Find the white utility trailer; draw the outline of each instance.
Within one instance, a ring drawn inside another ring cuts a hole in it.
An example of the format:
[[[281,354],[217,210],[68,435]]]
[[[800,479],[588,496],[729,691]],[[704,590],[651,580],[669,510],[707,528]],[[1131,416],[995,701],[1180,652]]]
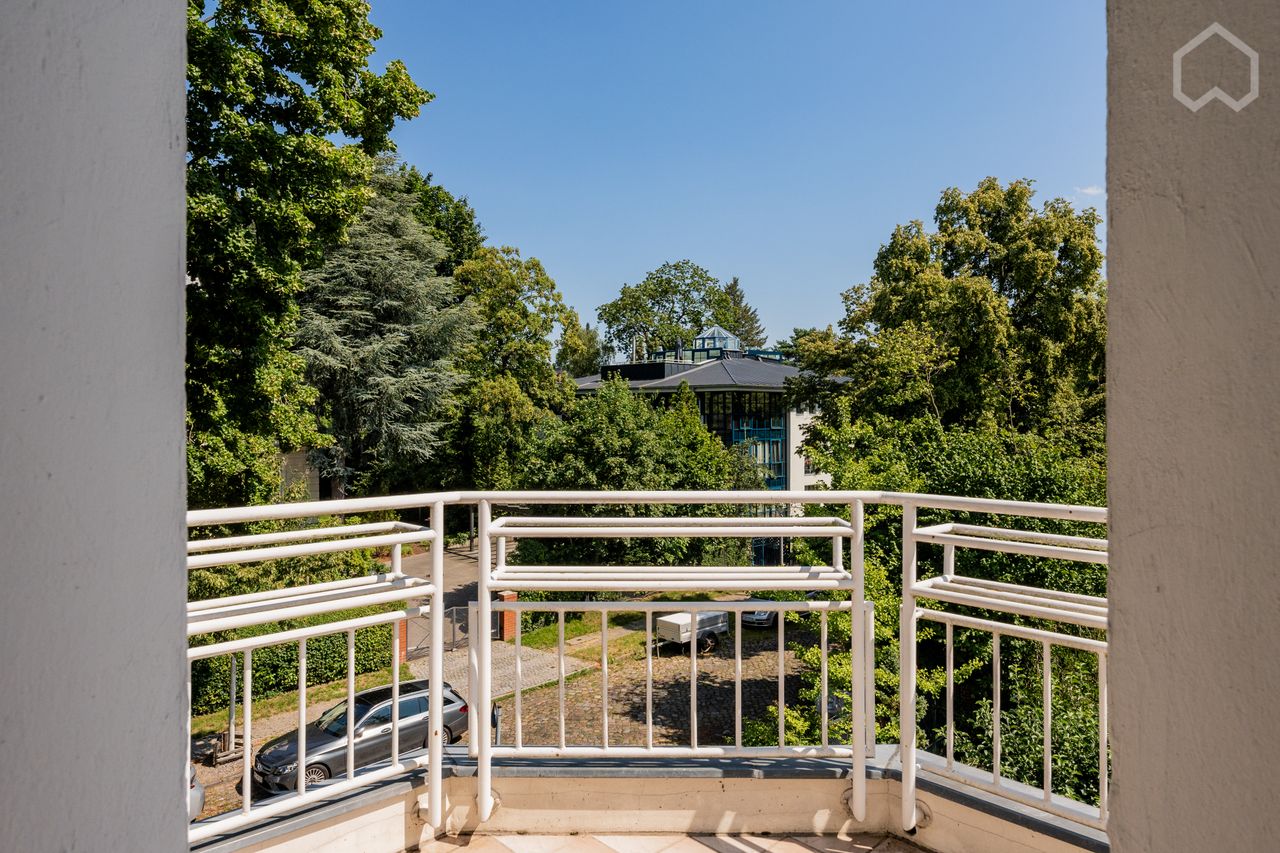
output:
[[[688,612],[678,612],[656,618],[654,646],[659,648],[662,643],[687,644],[695,640],[695,631],[692,627],[692,617],[696,615],[696,639],[700,650],[707,651],[715,648],[723,637],[729,633],[729,614],[725,611],[699,611],[695,614]]]

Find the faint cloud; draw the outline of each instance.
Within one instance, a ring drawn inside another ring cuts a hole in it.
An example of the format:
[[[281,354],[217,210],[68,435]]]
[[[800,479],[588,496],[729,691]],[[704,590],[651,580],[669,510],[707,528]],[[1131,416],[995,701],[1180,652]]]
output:
[[[1076,192],[1088,196],[1098,196],[1104,194],[1105,190],[1102,186],[1096,185],[1088,185],[1090,186],[1079,187],[1075,187]]]

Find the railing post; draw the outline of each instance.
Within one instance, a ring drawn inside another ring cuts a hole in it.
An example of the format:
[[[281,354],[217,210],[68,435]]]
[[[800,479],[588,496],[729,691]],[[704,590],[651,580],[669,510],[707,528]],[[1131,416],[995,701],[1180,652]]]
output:
[[[429,808],[428,823],[433,830],[442,827],[443,684],[444,612],[444,546],[445,542],[444,503],[436,500],[431,506],[431,525],[434,535],[431,545],[432,566],[431,571],[432,591],[430,601],[430,669],[429,716],[431,731],[428,753],[428,792]]]
[[[912,589],[916,580],[917,563],[916,544],[913,532],[916,526],[916,506],[909,503],[903,505],[902,526],[902,601],[900,611],[900,679],[899,702],[901,739],[900,744],[901,772],[902,777],[901,812],[903,831],[911,831],[915,828],[917,815],[915,803],[916,775],[915,741],[916,737],[916,631],[915,596]]]
[[[478,607],[477,624],[472,627],[472,643],[478,643],[478,674],[477,707],[471,708],[471,714],[477,721],[477,803],[478,817],[481,822],[487,821],[492,814],[493,800],[491,787],[492,759],[491,687],[492,657],[492,607],[489,588],[491,575],[491,504],[486,499],[479,502]]]
[[[857,648],[860,643],[865,645],[866,634],[864,550],[864,517],[862,500],[852,502],[850,509],[851,531],[850,554],[850,573],[853,578],[854,586],[851,596],[851,721],[852,783],[850,808],[855,820],[863,823],[866,818],[866,755],[868,746],[865,741],[867,710],[864,686],[874,673],[868,672],[866,650]]]

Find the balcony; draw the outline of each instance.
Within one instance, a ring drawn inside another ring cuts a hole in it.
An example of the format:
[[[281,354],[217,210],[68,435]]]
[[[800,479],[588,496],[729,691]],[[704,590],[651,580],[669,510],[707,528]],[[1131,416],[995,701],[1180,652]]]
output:
[[[685,835],[705,849],[840,849],[1027,850],[1107,849],[1109,757],[1107,721],[1107,601],[1103,598],[984,576],[988,557],[1081,571],[1106,564],[1105,509],[891,492],[696,492],[447,493],[190,512],[188,566],[202,569],[375,548],[386,554],[381,571],[359,577],[189,603],[188,636],[218,639],[189,647],[189,662],[239,655],[243,678],[227,744],[241,736],[251,758],[264,742],[255,732],[253,654],[297,644],[297,683],[307,683],[307,643],[346,636],[346,707],[356,707],[356,633],[389,625],[390,661],[405,659],[410,625],[422,636],[411,669],[429,684],[425,743],[401,714],[402,667],[390,667],[390,754],[372,762],[357,761],[358,726],[349,726],[328,779],[309,778],[306,760],[293,763],[288,792],[258,797],[254,762],[240,759],[236,809],[191,824],[192,849],[449,849],[460,844],[487,849],[683,849]],[[782,537],[822,559],[811,565],[531,564],[519,558],[518,540],[564,543],[734,541]],[[1028,698],[1001,682],[1024,670],[1001,662],[1002,650],[1039,666],[1038,718],[1042,755],[1037,786],[1003,772],[1002,703]],[[1054,660],[1087,657],[1096,748],[1091,769],[1055,761]],[[990,730],[976,731],[955,710],[974,671],[973,649],[990,649]],[[476,586],[467,646],[446,642],[445,588],[457,585],[459,571],[473,575]],[[892,528],[902,576],[896,614],[877,612],[867,593]],[[479,526],[474,564],[446,554],[445,512],[457,504],[475,507]],[[460,744],[445,743],[445,671],[470,710]],[[1090,777],[1091,803],[1065,795],[1055,787],[1055,771]],[[292,722],[302,755],[317,706],[302,693]],[[975,767],[973,743],[990,738],[990,763]],[[897,649],[875,622],[898,616]],[[246,533],[242,525],[285,521],[286,530]],[[378,513],[425,519],[422,523],[363,520]],[[304,616],[306,627],[263,628]],[[498,621],[505,636],[476,628]],[[352,617],[344,612],[371,606],[378,612]],[[233,640],[218,632],[257,629]],[[896,691],[883,674],[898,670]]]

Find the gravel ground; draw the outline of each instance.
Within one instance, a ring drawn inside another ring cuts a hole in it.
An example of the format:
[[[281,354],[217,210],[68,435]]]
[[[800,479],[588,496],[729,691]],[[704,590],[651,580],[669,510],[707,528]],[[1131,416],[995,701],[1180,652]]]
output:
[[[565,731],[568,744],[600,745],[602,741],[602,684],[599,639],[579,638],[566,649],[573,661],[566,669],[582,668],[565,683]],[[689,655],[687,647],[665,645],[653,659],[653,741],[655,745],[688,745],[690,725]],[[731,634],[715,651],[698,655],[698,741],[700,745],[732,745],[734,733],[734,646]],[[646,745],[646,667],[644,659],[619,661],[611,659],[608,675],[610,745]],[[763,716],[767,707],[776,702],[778,661],[775,631],[746,629],[742,638],[743,719]],[[193,738],[192,755],[196,762],[196,774],[206,789],[204,818],[240,807],[241,798],[236,789],[243,773],[241,760],[210,768],[199,761],[215,745],[216,735]],[[522,734],[525,745],[556,745],[559,741],[559,698],[558,679],[524,692],[522,698]],[[254,721],[252,753],[273,738],[297,728],[297,714],[294,710]],[[798,701],[799,665],[789,648],[783,652],[786,701],[789,705]],[[502,742],[514,741],[515,698],[500,699]],[[815,639],[789,625],[786,642],[813,643]],[[308,710],[308,720],[313,720],[339,699],[313,704]],[[611,650],[630,632],[615,628],[610,631]],[[495,653],[508,644],[495,642]]]
[[[205,807],[200,816],[206,818],[241,806],[241,797],[237,787],[242,777],[243,763],[240,759],[215,767],[207,767],[201,761],[203,755],[216,748],[222,735],[207,735],[192,740],[192,756],[195,763],[196,776],[205,787]],[[270,740],[297,728],[297,708],[288,712],[253,720],[252,754]],[[310,722],[341,699],[313,703],[308,709],[307,717]],[[237,717],[237,734],[243,736],[242,718]]]
[[[698,655],[698,741],[700,745],[733,744],[735,707],[733,643],[731,637],[713,652]],[[653,738],[655,745],[687,745],[689,741],[690,702],[688,649],[672,645],[663,647],[661,657],[653,657]],[[646,745],[646,665],[642,659],[610,664],[608,676],[610,745]],[[567,744],[600,745],[602,734],[602,683],[598,643],[575,652],[585,660],[593,660],[592,668],[565,683],[565,730]],[[743,719],[761,715],[777,698],[777,653],[775,632],[745,630],[743,640]],[[559,741],[559,683],[554,682],[522,696],[522,735],[524,745],[556,745]],[[790,649],[784,652],[786,702],[797,702],[799,665]],[[502,713],[502,737],[505,743],[514,741],[515,699],[509,696],[498,703]],[[787,642],[803,639],[798,632],[788,631]]]

